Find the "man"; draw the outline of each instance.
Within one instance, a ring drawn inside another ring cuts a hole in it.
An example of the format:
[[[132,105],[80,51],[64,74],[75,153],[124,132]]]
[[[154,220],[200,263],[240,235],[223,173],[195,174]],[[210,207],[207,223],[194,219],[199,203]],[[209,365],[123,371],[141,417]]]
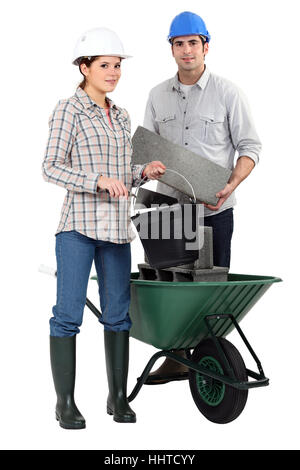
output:
[[[230,251],[233,228],[233,207],[235,203],[234,190],[250,173],[258,162],[261,144],[253,124],[248,105],[243,94],[234,84],[210,72],[205,64],[205,58],[209,50],[210,35],[202,18],[192,12],[182,12],[172,21],[168,38],[173,56],[178,66],[178,71],[175,77],[165,81],[151,90],[145,112],[144,127],[179,145],[216,163],[233,171],[227,185],[217,193],[218,201],[216,207],[204,203],[204,225],[213,227],[214,266],[230,266]],[[160,368],[149,376],[146,383],[160,383],[187,378],[187,369],[167,358]],[[180,203],[189,203],[188,197],[160,182],[156,188],[159,192],[176,197]],[[237,153],[237,160],[234,167],[234,158]]]

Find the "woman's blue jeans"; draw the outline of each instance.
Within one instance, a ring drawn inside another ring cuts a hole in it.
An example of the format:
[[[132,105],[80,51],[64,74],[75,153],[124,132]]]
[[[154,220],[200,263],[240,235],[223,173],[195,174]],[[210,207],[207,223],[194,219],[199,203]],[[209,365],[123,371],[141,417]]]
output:
[[[129,330],[131,326],[131,321],[128,314],[130,301],[130,283],[131,261],[130,243],[120,244],[93,239],[74,231],[69,231],[56,234],[57,282],[57,299],[52,311],[53,315],[50,320],[50,335],[61,337],[72,336],[80,331],[86,299],[87,289],[91,268],[94,261],[98,279],[101,310],[103,315],[99,320],[104,326],[104,330],[117,331]]]

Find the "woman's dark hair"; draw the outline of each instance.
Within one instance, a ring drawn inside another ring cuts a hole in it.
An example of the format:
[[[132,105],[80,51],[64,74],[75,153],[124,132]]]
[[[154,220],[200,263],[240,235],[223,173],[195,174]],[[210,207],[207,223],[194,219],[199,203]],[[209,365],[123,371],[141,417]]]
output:
[[[80,68],[80,64],[84,64],[89,68],[92,63],[99,57],[97,56],[93,56],[91,57],[82,57],[78,59],[78,64],[80,73],[82,74],[84,78],[79,85],[80,89],[81,87],[83,90],[86,85],[86,79]]]

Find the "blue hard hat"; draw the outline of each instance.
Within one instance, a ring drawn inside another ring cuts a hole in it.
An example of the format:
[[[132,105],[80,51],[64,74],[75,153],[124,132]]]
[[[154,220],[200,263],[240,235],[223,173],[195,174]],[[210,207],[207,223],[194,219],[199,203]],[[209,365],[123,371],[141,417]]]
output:
[[[168,37],[168,41],[171,42],[171,39],[175,37],[181,36],[196,35],[200,35],[205,37],[207,42],[209,42],[211,38],[206,28],[205,23],[201,17],[196,14],[191,12],[185,11],[176,16],[173,20],[171,24],[169,33]]]

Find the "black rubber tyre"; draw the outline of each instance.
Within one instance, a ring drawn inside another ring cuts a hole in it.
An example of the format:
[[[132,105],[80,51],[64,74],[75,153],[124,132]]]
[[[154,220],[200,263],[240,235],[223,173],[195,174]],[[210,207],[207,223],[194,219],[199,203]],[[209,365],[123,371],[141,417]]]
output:
[[[215,423],[223,424],[228,423],[234,420],[240,415],[244,408],[247,401],[248,394],[248,390],[241,390],[228,386],[221,382],[210,378],[190,369],[189,372],[189,382],[192,396],[196,405],[201,413],[209,420]],[[222,375],[228,376],[225,365],[212,339],[210,338],[201,341],[194,350],[191,360],[210,370]],[[239,382],[248,380],[247,374],[244,362],[239,352],[232,343],[223,338],[218,338],[231,368],[233,369],[236,378]]]

